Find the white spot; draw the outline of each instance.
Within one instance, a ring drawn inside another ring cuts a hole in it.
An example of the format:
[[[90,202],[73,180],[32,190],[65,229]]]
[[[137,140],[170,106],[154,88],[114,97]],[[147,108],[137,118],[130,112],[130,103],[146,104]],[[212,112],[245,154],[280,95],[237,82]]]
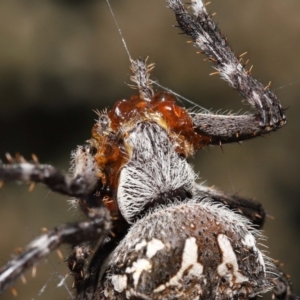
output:
[[[152,267],[149,261],[145,259],[138,259],[135,263],[134,261],[132,267],[127,267],[125,271],[127,273],[133,273],[132,277],[133,277],[134,282],[134,286],[136,287],[138,283],[140,276],[143,271],[147,271],[151,270]]]
[[[224,79],[232,84],[233,84],[232,81],[231,76],[236,73],[236,66],[231,64],[225,64],[222,69],[223,69],[223,71],[221,75]]]
[[[181,267],[180,268],[176,275],[171,278],[164,286],[164,284],[155,289],[155,291],[159,291],[164,290],[165,286],[176,285],[180,285],[180,281],[182,278],[184,272],[189,268],[190,268],[189,273],[189,275],[191,275],[199,277],[203,274],[203,265],[197,262],[198,256],[198,247],[196,243],[196,239],[193,237],[190,238],[186,239],[182,257]]]
[[[23,163],[20,165],[24,172],[30,173],[34,168],[34,165],[33,165],[29,163]]]
[[[182,277],[183,274],[186,269],[192,266],[191,270],[194,269],[198,275],[199,276],[202,274],[203,270],[203,266],[199,263],[197,262],[198,254],[198,247],[196,243],[196,239],[193,237],[186,239],[182,257],[181,267],[177,274],[170,279],[169,284],[172,285],[178,285],[179,281]]]
[[[200,0],[192,0],[191,5],[191,6],[193,10],[195,15],[198,16],[199,14],[200,13],[204,11],[206,11],[205,8],[205,7],[202,1]]]
[[[33,171],[35,166],[33,164],[27,163],[23,163],[19,165],[22,169],[22,180],[26,181],[30,181],[30,178],[32,174],[32,170]]]
[[[163,291],[166,287],[163,283],[162,285],[161,285],[155,289],[154,290],[153,292],[155,293]]]
[[[256,248],[255,241],[255,239],[253,235],[249,233],[248,234],[247,233],[242,241],[242,243],[245,247],[250,248]]]
[[[137,252],[143,248],[147,245],[147,243],[145,239],[144,238],[141,242],[136,244],[135,247],[135,251],[137,251]]]
[[[122,293],[127,287],[127,276],[125,275],[113,275],[111,279],[111,281],[114,287],[115,291]]]
[[[153,238],[152,240],[148,242],[146,256],[151,259],[157,252],[157,251],[162,250],[165,246],[160,240]]]
[[[260,251],[256,246],[256,244],[254,236],[252,234],[248,233],[242,241],[242,244],[249,249],[252,249],[257,253],[259,262],[262,266],[265,273],[265,264],[262,253]]]
[[[262,253],[258,250],[258,255],[259,263],[262,265],[264,273],[265,273],[266,270],[265,263]]]
[[[203,270],[203,266],[201,264],[197,263],[196,264],[195,263],[189,271],[189,274],[194,276],[199,277],[201,274],[202,276]]]
[[[252,91],[252,96],[255,101],[255,102],[259,104],[260,108],[264,107],[263,106],[261,102],[261,99],[258,93],[254,91]],[[252,102],[250,103],[254,105],[256,103],[251,103],[254,101],[250,101]]]
[[[247,281],[249,281],[249,279],[241,274],[238,270],[239,270],[236,256],[229,240],[227,236],[219,233],[218,238],[218,243],[220,248],[222,252],[222,262],[217,268],[217,269],[219,276],[224,277],[228,280],[230,286],[233,286],[234,284],[241,283]]]
[[[46,255],[51,252],[48,246],[53,240],[56,240],[56,237],[51,236],[49,237],[46,235],[42,235],[44,236],[39,237],[32,242],[28,245],[28,249],[33,249],[37,248],[41,255]]]

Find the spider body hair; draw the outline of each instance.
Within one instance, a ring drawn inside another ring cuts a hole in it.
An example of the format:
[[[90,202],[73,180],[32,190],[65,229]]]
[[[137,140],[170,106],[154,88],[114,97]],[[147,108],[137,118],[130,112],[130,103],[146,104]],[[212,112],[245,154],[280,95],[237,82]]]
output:
[[[272,92],[251,76],[236,57],[210,16],[201,0],[192,0],[191,7],[194,17],[189,14],[180,0],[167,0],[168,5],[174,12],[180,29],[192,39],[196,47],[201,48],[221,77],[240,93],[255,111],[251,114],[235,115],[221,115],[208,112],[190,112],[177,104],[174,95],[164,92],[154,93],[150,76],[153,65],[147,65],[147,60],[131,60],[132,81],[139,94],[127,100],[120,100],[109,110],[98,114],[98,119],[92,130],[92,138],[72,154],[73,176],[68,176],[51,166],[25,162],[21,160],[0,166],[0,179],[4,181],[16,180],[45,183],[52,190],[74,197],[73,205],[80,208],[87,216],[88,221],[58,227],[32,242],[20,256],[7,263],[0,271],[0,293],[9,286],[29,268],[63,243],[70,244],[73,249],[67,260],[70,271],[74,278],[75,297],[79,300],[129,299],[133,300],[192,299],[254,299],[270,290],[277,299],[286,300],[300,299],[292,293],[290,281],[257,246],[262,237],[258,230],[264,224],[265,212],[262,206],[254,200],[224,193],[197,183],[197,176],[186,159],[205,146],[236,142],[251,139],[281,128],[287,121],[280,102]]]

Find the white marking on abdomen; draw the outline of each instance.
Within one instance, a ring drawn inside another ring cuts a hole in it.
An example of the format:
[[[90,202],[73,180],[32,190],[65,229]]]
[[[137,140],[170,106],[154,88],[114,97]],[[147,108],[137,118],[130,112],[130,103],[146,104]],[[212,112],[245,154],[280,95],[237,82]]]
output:
[[[223,234],[219,234],[217,240],[222,253],[222,263],[217,267],[217,271],[220,277],[226,278],[229,281],[229,285],[232,286],[236,283],[241,283],[247,281],[249,281],[249,279],[243,275],[238,271],[239,269],[236,255],[235,254],[231,244],[228,237],[227,236]]]
[[[182,256],[181,266],[178,272],[165,284],[163,284],[157,287],[154,291],[155,292],[159,292],[165,289],[166,286],[170,286],[181,285],[180,281],[182,278],[184,272],[188,269],[189,269],[188,274],[193,276],[200,277],[203,273],[203,265],[199,263],[198,264],[197,258],[198,260],[198,247],[196,243],[196,239],[195,237],[191,237],[187,239],[186,239],[184,248]]]
[[[150,262],[148,260],[144,259],[139,259],[135,262],[133,262],[132,267],[127,267],[125,271],[127,273],[133,273],[132,278],[133,276],[134,283],[134,285],[136,288],[141,274],[143,271],[147,271],[151,270],[152,266]]]
[[[165,246],[160,240],[153,238],[152,240],[148,242],[147,247],[147,249],[146,256],[151,259],[158,251],[163,249]]]
[[[127,276],[125,275],[112,275],[111,281],[114,287],[114,290],[120,293],[122,293],[127,287]]]
[[[246,248],[251,249],[255,252],[257,253],[259,262],[263,268],[263,269],[265,273],[265,264],[262,253],[260,251],[256,246],[256,244],[254,236],[252,234],[248,233],[242,241],[242,243]]]

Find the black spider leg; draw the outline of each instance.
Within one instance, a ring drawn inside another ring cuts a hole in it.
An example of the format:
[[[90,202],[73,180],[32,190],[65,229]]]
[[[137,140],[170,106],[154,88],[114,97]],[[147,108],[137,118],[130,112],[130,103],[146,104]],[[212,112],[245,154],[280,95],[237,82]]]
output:
[[[39,261],[49,254],[52,251],[56,249],[62,244],[72,244],[72,245],[81,243],[85,241],[90,241],[95,239],[95,237],[103,238],[108,234],[110,227],[110,219],[109,214],[103,207],[98,209],[92,209],[89,214],[90,220],[83,222],[66,225],[62,225],[37,238],[27,246],[23,253],[16,258],[8,262],[5,266],[0,269],[0,294],[6,289],[14,283],[17,278],[21,276],[24,272],[33,266]]]
[[[276,298],[280,300],[299,300],[300,298],[299,296],[294,295],[291,288],[292,284],[286,274],[282,272],[279,273],[280,276],[276,279],[275,278],[274,283],[275,287],[273,289],[273,293]]]
[[[235,211],[239,213],[249,219],[251,223],[255,225],[257,229],[261,229],[265,223],[266,213],[261,203],[253,199],[249,198],[242,197],[236,194],[228,194],[224,192],[213,187],[207,187],[200,184],[197,188],[200,193],[201,197],[208,197],[216,202],[220,202],[224,204],[230,208],[230,209]]]
[[[25,162],[26,163],[0,164],[0,181],[15,181],[30,182],[43,183],[47,186],[53,191],[70,196],[83,199],[93,192],[96,186],[98,178],[92,174],[88,173],[84,173],[73,178],[65,174],[51,165],[34,164]]]
[[[13,284],[16,279],[46,256],[52,251],[56,249],[62,244],[78,245],[87,242],[96,241],[101,242],[109,233],[111,226],[110,216],[108,212],[103,206],[99,208],[91,208],[86,212],[90,220],[83,222],[59,226],[38,238],[28,245],[23,253],[16,258],[7,263],[4,267],[0,269],[0,293]],[[15,180],[27,182],[41,182],[47,185],[50,189],[67,195],[72,196],[84,201],[95,189],[99,181],[92,172],[84,172],[72,178],[64,174],[52,166],[27,163],[13,163],[6,165],[0,165],[0,181],[10,181]],[[80,256],[85,264],[86,252],[82,256],[78,255],[73,257],[69,257],[68,262],[72,262],[73,269],[70,268],[76,279],[76,275],[81,276],[85,274],[76,274],[78,268],[78,273],[82,273],[84,268],[80,262]]]
[[[195,15],[194,19],[187,11],[180,0],[167,0],[169,6],[175,13],[179,26],[186,34],[192,38],[194,45],[202,50],[206,55],[220,75],[222,79],[226,80],[233,88],[239,91],[243,98],[256,110],[256,114],[238,115],[221,115],[205,113],[190,113],[196,129],[199,133],[210,136],[212,144],[226,143],[240,141],[260,136],[283,126],[286,122],[284,111],[277,97],[269,90],[269,86],[264,87],[262,84],[251,76],[251,70],[247,71],[228,45],[226,39],[221,33],[217,26],[207,12],[201,0],[192,0],[191,7]]]
[[[94,299],[93,298],[97,292],[97,287],[100,279],[103,274],[101,274],[101,270],[102,270],[106,260],[110,253],[116,248],[120,241],[124,238],[125,234],[117,237],[107,242],[102,244],[98,243],[99,247],[95,247],[96,250],[92,258],[89,263],[89,265],[85,273],[82,277],[83,280],[74,280],[75,285],[76,289],[76,300]]]

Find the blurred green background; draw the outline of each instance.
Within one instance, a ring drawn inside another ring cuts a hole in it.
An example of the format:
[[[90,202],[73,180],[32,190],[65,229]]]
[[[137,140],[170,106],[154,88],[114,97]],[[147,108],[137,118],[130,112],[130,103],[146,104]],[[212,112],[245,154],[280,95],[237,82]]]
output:
[[[27,158],[34,152],[43,163],[50,163],[68,172],[70,152],[90,137],[90,132],[96,116],[92,110],[111,106],[117,99],[129,97],[135,92],[126,85],[129,81],[129,61],[105,1],[45,0],[1,0],[0,5],[0,157],[5,161],[5,152],[20,153]],[[270,216],[265,227],[265,233],[271,257],[284,263],[284,270],[292,276],[295,290],[300,295],[300,193],[299,170],[300,142],[299,138],[300,44],[300,0],[275,1],[271,0],[213,0],[208,10],[217,12],[215,18],[237,55],[248,50],[249,65],[254,64],[253,75],[265,84],[272,80],[272,87],[287,109],[288,124],[277,133],[238,145],[226,145],[223,153],[218,146],[201,151],[192,162],[202,179],[227,191],[254,197],[263,203]],[[188,37],[180,35],[171,25],[175,23],[175,18],[163,0],[111,0],[112,6],[133,58],[150,56],[149,61],[157,64],[152,76],[163,85],[209,109],[218,110],[247,110],[237,93],[230,88],[216,76],[208,77],[212,70],[209,64],[202,62],[204,57],[195,55],[195,48],[185,43]],[[28,186],[8,183],[0,191],[0,259],[1,265],[7,261],[15,248],[24,246],[40,233],[40,227],[50,228],[63,222],[80,219],[80,214],[68,207],[67,198],[50,193],[47,188],[38,186],[32,192],[28,192]],[[39,264],[35,279],[28,272],[25,285],[19,280],[16,284],[19,299],[69,299],[68,289],[64,286],[56,287],[61,278],[67,274],[67,266],[54,254]],[[14,299],[9,290],[0,299]],[[67,257],[67,247],[61,249]],[[71,285],[69,278],[66,284]]]

